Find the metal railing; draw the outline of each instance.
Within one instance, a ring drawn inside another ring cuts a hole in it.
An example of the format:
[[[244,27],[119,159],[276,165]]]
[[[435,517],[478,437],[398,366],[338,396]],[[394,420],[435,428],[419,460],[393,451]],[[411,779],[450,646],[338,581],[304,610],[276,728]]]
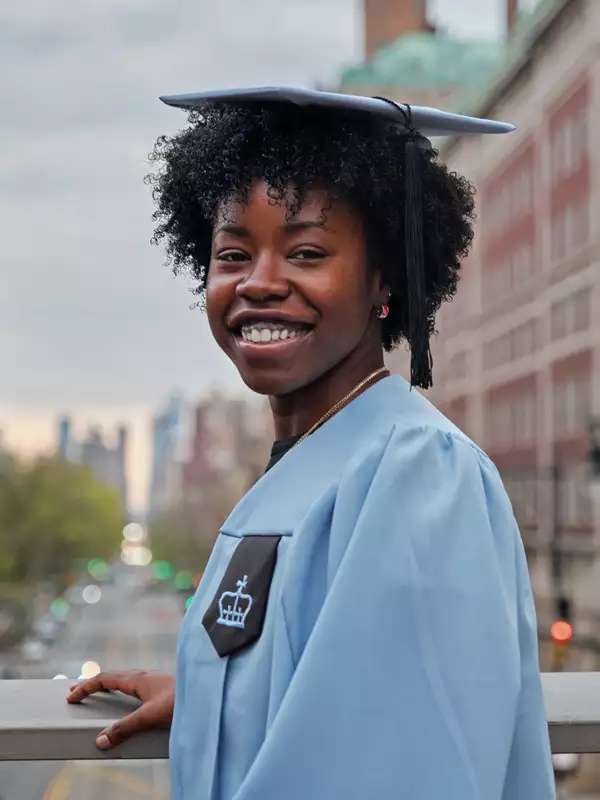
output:
[[[168,757],[168,731],[154,731],[141,734],[107,752],[98,751],[94,743],[98,732],[137,706],[137,701],[119,694],[98,694],[77,705],[68,705],[65,700],[68,684],[66,680],[0,680],[0,760],[9,761],[33,760],[37,761],[95,759],[164,759]],[[552,751],[556,753],[600,753],[600,672],[544,673],[542,677]]]

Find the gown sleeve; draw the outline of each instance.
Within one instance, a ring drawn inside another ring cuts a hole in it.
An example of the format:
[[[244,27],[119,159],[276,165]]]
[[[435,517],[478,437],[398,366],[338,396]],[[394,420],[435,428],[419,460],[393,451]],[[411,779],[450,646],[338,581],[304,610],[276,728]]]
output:
[[[342,798],[346,800],[443,800],[550,800],[555,797],[550,750],[539,672],[535,613],[523,546],[508,498],[494,465],[468,440],[432,427],[394,431],[359,462],[348,465],[337,489],[334,506],[325,524],[322,512],[295,534],[296,559],[290,556],[281,610],[285,617],[294,674],[267,731],[265,740],[233,800],[296,800]],[[323,600],[306,633],[306,615],[313,605],[308,588],[318,576],[324,583]],[[303,543],[327,537],[325,565],[302,554]]]

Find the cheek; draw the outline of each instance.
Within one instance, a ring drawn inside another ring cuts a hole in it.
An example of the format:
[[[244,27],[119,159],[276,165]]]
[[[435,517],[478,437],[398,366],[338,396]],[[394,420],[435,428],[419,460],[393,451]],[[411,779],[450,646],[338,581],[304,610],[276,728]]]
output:
[[[361,275],[356,268],[347,267],[346,269],[339,269],[319,288],[317,304],[320,308],[322,315],[322,321],[327,329],[334,327],[338,335],[352,335],[354,331],[362,333],[371,308],[368,297],[368,289]]]
[[[227,331],[224,320],[225,314],[235,297],[235,283],[225,277],[225,276],[210,276],[207,281],[205,293],[206,303],[206,313],[210,329],[215,337],[218,341],[227,335]]]

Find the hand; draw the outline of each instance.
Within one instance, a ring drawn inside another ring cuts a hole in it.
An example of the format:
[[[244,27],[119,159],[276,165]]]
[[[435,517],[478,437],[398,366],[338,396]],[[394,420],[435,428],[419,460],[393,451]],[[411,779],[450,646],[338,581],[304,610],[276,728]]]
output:
[[[120,672],[102,672],[94,677],[72,685],[66,702],[75,703],[96,692],[117,690],[142,700],[141,706],[99,733],[96,739],[96,744],[99,749],[106,750],[124,741],[134,734],[146,730],[157,728],[170,728],[173,714],[175,681],[174,676],[153,672],[132,670]]]

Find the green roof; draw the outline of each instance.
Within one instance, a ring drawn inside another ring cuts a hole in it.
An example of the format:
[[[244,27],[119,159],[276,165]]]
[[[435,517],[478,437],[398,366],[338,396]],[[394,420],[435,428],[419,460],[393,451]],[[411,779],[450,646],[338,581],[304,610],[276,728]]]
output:
[[[519,13],[514,30],[497,64],[497,68],[489,73],[479,87],[473,87],[474,91],[465,94],[459,106],[456,110],[460,113],[479,116],[489,114],[497,101],[510,86],[521,69],[536,57],[537,51],[536,45],[564,9],[569,6],[572,0],[538,0],[528,9],[522,9]]]
[[[441,87],[473,87],[485,81],[496,68],[501,58],[504,45],[493,41],[460,41],[438,33],[420,32],[404,35],[377,51],[371,60],[361,65],[349,67],[341,75],[341,88],[349,88],[354,85],[394,85],[418,88]]]

